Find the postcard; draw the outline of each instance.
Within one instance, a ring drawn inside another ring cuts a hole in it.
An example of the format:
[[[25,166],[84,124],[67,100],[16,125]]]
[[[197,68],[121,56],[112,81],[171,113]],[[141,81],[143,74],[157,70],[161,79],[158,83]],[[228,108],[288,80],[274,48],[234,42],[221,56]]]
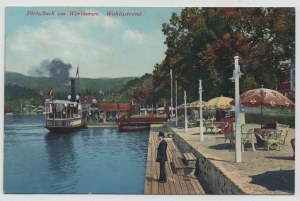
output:
[[[232,6],[134,6],[94,6],[77,4],[58,6],[4,5],[4,16],[3,125],[3,197],[25,196],[29,200],[33,194],[49,200],[58,195],[61,200],[72,194],[78,199],[87,197],[92,199],[127,196],[138,198],[153,195],[195,195],[200,198],[206,195],[295,195],[295,154],[296,46],[296,6],[283,7],[263,6],[254,7]]]

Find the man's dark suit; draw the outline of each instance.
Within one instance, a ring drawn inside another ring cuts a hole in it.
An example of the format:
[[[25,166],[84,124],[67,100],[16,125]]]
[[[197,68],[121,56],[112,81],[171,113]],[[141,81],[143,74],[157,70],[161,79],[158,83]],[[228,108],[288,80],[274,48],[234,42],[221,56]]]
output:
[[[159,181],[163,181],[166,182],[166,176],[165,165],[165,161],[167,161],[167,143],[163,138],[160,143],[157,150],[157,157],[156,162],[159,162],[160,164],[160,174]]]

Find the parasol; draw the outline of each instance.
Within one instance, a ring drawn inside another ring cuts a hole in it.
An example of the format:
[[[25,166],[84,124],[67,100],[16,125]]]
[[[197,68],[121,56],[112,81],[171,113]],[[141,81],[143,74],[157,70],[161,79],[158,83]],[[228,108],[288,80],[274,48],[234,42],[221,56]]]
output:
[[[256,88],[258,89],[253,89],[245,92],[241,94],[240,99],[241,104],[247,107],[261,107],[261,117],[262,115],[262,106],[264,106],[271,109],[280,108],[294,108],[295,104],[288,98],[281,93],[275,90],[264,88]]]
[[[230,109],[234,107],[229,103],[233,100],[233,99],[229,97],[219,96],[221,97],[218,97],[211,99],[204,104],[204,107],[208,109]]]
[[[187,104],[187,108],[200,108],[200,106],[199,101],[195,101]],[[206,102],[202,101],[202,108]]]
[[[194,101],[190,103],[187,103],[186,106],[188,108],[199,108],[199,101]],[[178,106],[178,109],[184,109],[184,104],[182,104]],[[204,101],[202,101],[202,106],[203,108],[206,102]]]
[[[259,89],[255,89],[244,92],[240,97],[241,101],[241,104],[247,107],[251,107],[266,106],[266,107],[271,109],[280,108],[293,108],[295,105],[292,101],[281,93],[275,90],[263,88],[257,88]]]

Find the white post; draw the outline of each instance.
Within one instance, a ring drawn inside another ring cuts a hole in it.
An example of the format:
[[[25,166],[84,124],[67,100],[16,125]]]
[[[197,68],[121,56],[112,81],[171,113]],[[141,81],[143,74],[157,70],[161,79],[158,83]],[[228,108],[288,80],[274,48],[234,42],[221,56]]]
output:
[[[199,102],[200,106],[199,113],[200,118],[199,119],[199,127],[200,137],[200,141],[203,141],[203,121],[202,106],[202,90],[203,92],[202,87],[202,80],[199,80]]]
[[[145,116],[147,116],[148,112],[148,104],[145,110]]]
[[[187,122],[188,124],[187,120],[188,122],[187,114],[186,99],[187,98],[186,95],[186,91],[184,91],[184,100],[185,114],[185,132],[189,131],[188,130],[188,125]]]
[[[170,69],[170,73],[171,83],[171,120],[173,116],[173,90],[172,75],[172,69]]]
[[[177,100],[178,102],[177,97],[177,78],[175,81],[175,100],[176,102],[175,103],[176,107],[175,105],[176,109],[176,113],[175,114],[176,118],[175,116],[176,120],[176,128],[178,125],[178,114],[177,107],[178,107],[177,103],[178,105]]]
[[[235,156],[236,162],[240,162],[242,161],[241,156],[241,134],[240,115],[240,101],[239,82],[240,75],[239,65],[238,63],[239,57],[237,56],[234,57],[235,61],[234,79],[235,85],[235,133],[236,131],[235,148],[236,152]]]

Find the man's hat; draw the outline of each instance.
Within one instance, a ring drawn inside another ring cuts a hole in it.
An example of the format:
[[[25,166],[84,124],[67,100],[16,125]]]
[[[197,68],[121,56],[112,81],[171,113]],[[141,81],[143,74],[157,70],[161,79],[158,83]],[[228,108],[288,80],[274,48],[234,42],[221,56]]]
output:
[[[164,137],[164,133],[163,132],[159,132],[158,136],[160,136]]]

